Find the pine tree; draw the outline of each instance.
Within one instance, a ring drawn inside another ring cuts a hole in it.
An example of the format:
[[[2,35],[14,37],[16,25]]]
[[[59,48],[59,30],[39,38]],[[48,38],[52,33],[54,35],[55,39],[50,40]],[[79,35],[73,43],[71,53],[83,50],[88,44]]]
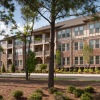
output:
[[[6,72],[5,67],[5,65],[3,63],[2,70],[3,73]]]
[[[15,65],[13,63],[11,67],[11,72],[14,73],[15,71]]]

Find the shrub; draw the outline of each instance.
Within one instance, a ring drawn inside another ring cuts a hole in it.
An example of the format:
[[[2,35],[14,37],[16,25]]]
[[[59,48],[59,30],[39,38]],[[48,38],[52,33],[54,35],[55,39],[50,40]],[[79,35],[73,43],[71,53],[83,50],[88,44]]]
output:
[[[3,100],[3,96],[1,94],[0,96],[0,100]]]
[[[42,95],[40,93],[36,93],[36,92],[32,94],[31,95],[28,99],[29,100],[42,100]]]
[[[78,72],[79,73],[83,72],[82,71],[79,67]]]
[[[73,72],[77,72],[77,68],[75,68],[74,67]]]
[[[62,92],[58,91],[54,93],[54,100],[71,100],[66,96],[64,96]]]
[[[93,87],[89,86],[85,87],[84,91],[90,93],[94,93],[95,92]]]
[[[5,65],[3,63],[2,70],[3,73],[6,72],[5,67]]]
[[[93,98],[92,94],[86,92],[82,94],[80,100],[93,100]]]
[[[89,72],[88,68],[84,68],[83,72],[88,73]]]
[[[90,68],[89,71],[89,73],[93,73],[94,72],[93,69]]]
[[[42,89],[38,89],[34,92],[39,93],[42,95],[43,95],[43,93]]]
[[[40,68],[42,72],[46,70],[47,68],[47,64],[42,64],[41,63]]]
[[[16,98],[21,98],[23,96],[23,92],[21,90],[17,90],[13,92],[13,96]]]
[[[77,88],[74,86],[68,86],[67,91],[69,93],[73,93],[73,91]]]
[[[14,73],[15,71],[15,65],[13,63],[11,67],[11,72]]]
[[[98,73],[96,74],[100,73],[100,70],[97,68],[95,68],[95,73]]]
[[[85,92],[81,89],[75,89],[73,93],[74,93],[75,97],[79,97]]]
[[[52,86],[49,90],[49,93],[52,94],[53,94],[58,91],[58,89],[53,87]]]

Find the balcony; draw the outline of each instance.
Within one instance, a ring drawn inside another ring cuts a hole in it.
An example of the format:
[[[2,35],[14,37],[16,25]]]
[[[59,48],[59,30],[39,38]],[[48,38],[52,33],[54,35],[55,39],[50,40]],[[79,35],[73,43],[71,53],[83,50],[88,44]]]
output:
[[[8,48],[12,48],[12,44],[8,44],[7,46]]]
[[[49,42],[50,40],[50,38],[45,38],[45,42]]]
[[[48,51],[45,51],[45,55],[49,55],[50,53],[49,49]]]
[[[34,43],[37,44],[38,44],[42,43],[42,40],[35,40]]]
[[[35,52],[36,56],[42,56],[43,54],[43,52],[41,51],[37,52]]]
[[[12,54],[8,54],[8,58],[12,58]]]
[[[11,67],[12,65],[13,64],[8,64],[8,67]]]

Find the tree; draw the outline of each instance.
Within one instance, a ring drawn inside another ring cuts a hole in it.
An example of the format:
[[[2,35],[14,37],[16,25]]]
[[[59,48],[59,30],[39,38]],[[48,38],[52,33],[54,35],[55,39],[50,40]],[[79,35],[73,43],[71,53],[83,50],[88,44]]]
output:
[[[5,67],[5,65],[3,63],[2,70],[3,73],[6,72]]]
[[[15,20],[14,21],[13,15],[7,18],[14,24],[14,28],[13,26],[11,31],[16,30],[18,31],[15,33],[17,38],[21,39],[24,43],[24,51],[25,49],[24,53],[25,57],[24,55],[24,63],[25,61],[24,65],[26,74],[26,80],[28,80],[28,66],[26,66],[26,60],[27,58],[26,57],[28,54],[30,50],[30,46],[31,42],[32,38],[31,40],[33,31],[34,23],[35,19],[37,19],[37,13],[32,11],[32,9],[31,11],[28,5],[26,5],[21,8],[22,18],[24,21],[25,22],[24,27],[24,31],[23,32],[19,30]],[[26,46],[27,42],[29,44],[28,48]],[[27,39],[28,35],[30,38],[31,39]],[[28,49],[28,53],[26,53],[26,50]],[[31,24],[33,25],[30,25]]]
[[[93,50],[89,45],[85,43],[83,49],[83,56],[84,60],[88,66],[89,63],[90,65],[90,59],[93,54]]]
[[[15,65],[13,63],[11,67],[11,72],[14,73],[15,71]]]
[[[96,12],[95,9],[95,5],[93,5],[96,0],[79,0],[81,1],[77,0],[65,0],[67,1],[63,0],[16,0],[18,1],[23,5],[21,6],[26,5],[28,5],[32,11],[33,9],[38,12],[38,14],[44,18],[45,20],[49,22],[51,28],[50,31],[50,55],[49,70],[48,85],[49,89],[50,87],[54,87],[54,40],[56,28],[55,27],[55,21],[58,19],[71,16],[75,16],[84,15],[82,14],[87,15],[88,11],[91,15],[91,12],[95,13]]]
[[[35,55],[35,53],[30,50],[26,61],[26,66],[28,66],[28,70],[29,80],[30,78],[30,73],[33,72],[34,72],[37,62]]]
[[[58,49],[56,52],[56,54],[55,61],[57,65],[58,68],[59,63],[60,65],[61,59],[61,53]]]

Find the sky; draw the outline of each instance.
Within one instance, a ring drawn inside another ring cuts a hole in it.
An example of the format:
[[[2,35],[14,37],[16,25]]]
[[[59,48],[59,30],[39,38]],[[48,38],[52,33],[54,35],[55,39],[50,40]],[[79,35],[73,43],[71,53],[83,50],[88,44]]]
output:
[[[20,8],[18,4],[14,5],[16,6],[15,9],[16,7],[14,14],[14,18],[16,21],[21,31],[23,30],[23,20],[21,19],[21,15]],[[46,20],[41,17],[41,19],[37,21],[35,21],[34,29],[44,26],[49,25],[49,24]],[[10,33],[9,29],[10,31],[10,27],[12,26],[11,22],[8,26],[5,26],[3,22],[0,22],[0,32],[2,30],[6,30],[7,35],[8,34]],[[70,19],[71,19],[76,17],[68,17],[70,18],[60,19],[62,20],[57,20],[57,22],[58,22]],[[0,35],[0,40],[2,38]]]

